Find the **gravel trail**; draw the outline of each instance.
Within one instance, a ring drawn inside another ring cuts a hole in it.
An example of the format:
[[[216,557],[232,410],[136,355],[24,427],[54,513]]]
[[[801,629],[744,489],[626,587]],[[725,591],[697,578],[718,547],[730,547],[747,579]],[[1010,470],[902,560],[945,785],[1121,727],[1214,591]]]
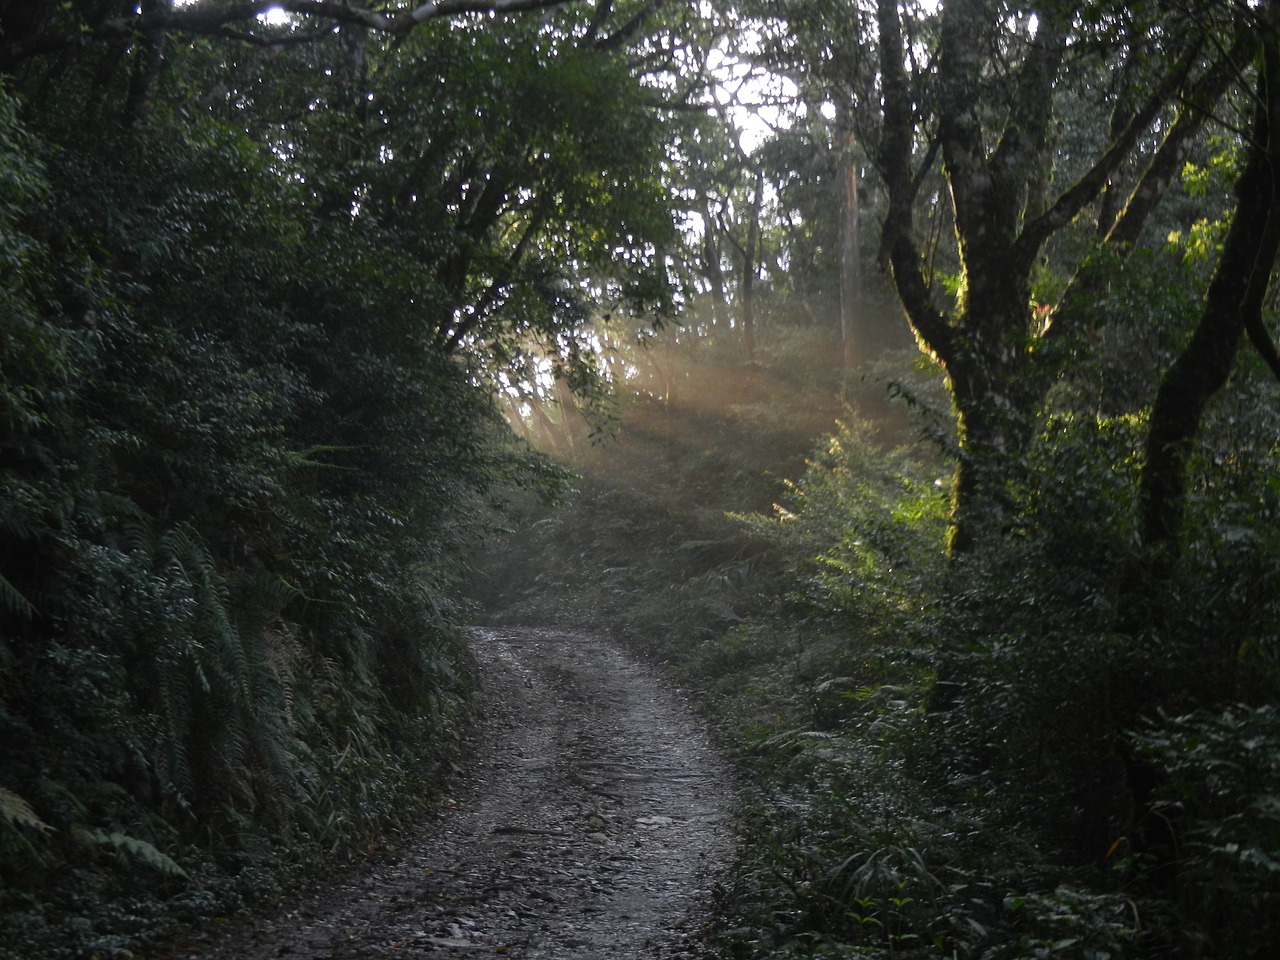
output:
[[[694,957],[718,875],[732,857],[730,775],[685,702],[658,674],[600,638],[538,630],[475,630],[473,646],[483,680],[486,715],[474,762],[445,817],[396,861],[321,892],[272,918],[235,931],[195,952],[174,955],[208,960],[365,960],[499,956],[525,958],[672,959]]]

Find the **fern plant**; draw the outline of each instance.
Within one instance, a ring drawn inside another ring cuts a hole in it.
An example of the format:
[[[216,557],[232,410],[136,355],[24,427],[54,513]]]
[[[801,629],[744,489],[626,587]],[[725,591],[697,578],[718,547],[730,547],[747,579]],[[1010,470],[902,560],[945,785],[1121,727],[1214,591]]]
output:
[[[27,801],[16,793],[6,788],[0,787],[0,816],[11,826],[25,826],[41,831],[49,831],[54,829],[38,817]]]

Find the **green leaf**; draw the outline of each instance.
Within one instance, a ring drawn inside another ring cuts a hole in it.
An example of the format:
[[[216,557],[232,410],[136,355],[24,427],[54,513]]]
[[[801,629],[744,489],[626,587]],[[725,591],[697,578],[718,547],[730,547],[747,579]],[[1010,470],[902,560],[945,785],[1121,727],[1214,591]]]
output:
[[[109,833],[95,828],[90,828],[83,831],[84,835],[94,842],[127,854],[139,862],[156,870],[165,875],[190,880],[188,873],[172,859],[149,842],[115,831]]]

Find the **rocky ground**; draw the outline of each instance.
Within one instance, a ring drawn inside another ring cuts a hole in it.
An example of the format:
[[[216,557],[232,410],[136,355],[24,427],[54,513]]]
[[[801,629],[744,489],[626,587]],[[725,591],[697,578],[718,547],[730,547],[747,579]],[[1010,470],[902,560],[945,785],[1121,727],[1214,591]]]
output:
[[[316,893],[306,901],[173,955],[204,960],[443,958],[492,955],[525,958],[683,958],[696,956],[716,883],[732,854],[730,775],[680,695],[653,671],[599,638],[534,630],[476,630],[474,648],[485,685],[486,719],[474,761],[441,822],[405,851],[401,859]]]

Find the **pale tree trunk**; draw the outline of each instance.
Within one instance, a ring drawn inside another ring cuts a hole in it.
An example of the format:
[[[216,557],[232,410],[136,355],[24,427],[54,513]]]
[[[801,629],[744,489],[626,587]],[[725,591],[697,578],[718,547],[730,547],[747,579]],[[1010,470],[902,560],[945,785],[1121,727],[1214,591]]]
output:
[[[839,198],[840,208],[840,250],[839,261],[841,329],[843,364],[847,370],[867,359],[866,332],[861,312],[863,293],[861,254],[858,168],[853,153],[854,139],[850,106],[841,99],[837,108],[836,128],[840,155]]]
[[[530,409],[536,426],[530,426],[531,432],[539,437],[544,445],[558,452],[565,452],[565,435],[557,423],[551,420],[544,407],[548,401],[540,397],[532,397],[529,401]]]
[[[756,347],[755,316],[755,282],[758,272],[760,236],[760,219],[763,196],[764,175],[758,171],[755,176],[746,244],[742,251],[742,268],[740,284],[740,319],[743,330],[743,341],[748,359],[754,359]]]
[[[500,408],[513,432],[517,433],[524,440],[529,441],[532,437],[528,420],[522,415],[519,399],[504,393],[499,395],[499,402]]]
[[[721,260],[722,253],[720,244],[717,239],[718,231],[708,205],[704,207],[703,215],[705,224],[702,247],[702,271],[709,284],[713,310],[713,322],[720,326],[727,326],[730,312],[727,291],[727,284]]]

